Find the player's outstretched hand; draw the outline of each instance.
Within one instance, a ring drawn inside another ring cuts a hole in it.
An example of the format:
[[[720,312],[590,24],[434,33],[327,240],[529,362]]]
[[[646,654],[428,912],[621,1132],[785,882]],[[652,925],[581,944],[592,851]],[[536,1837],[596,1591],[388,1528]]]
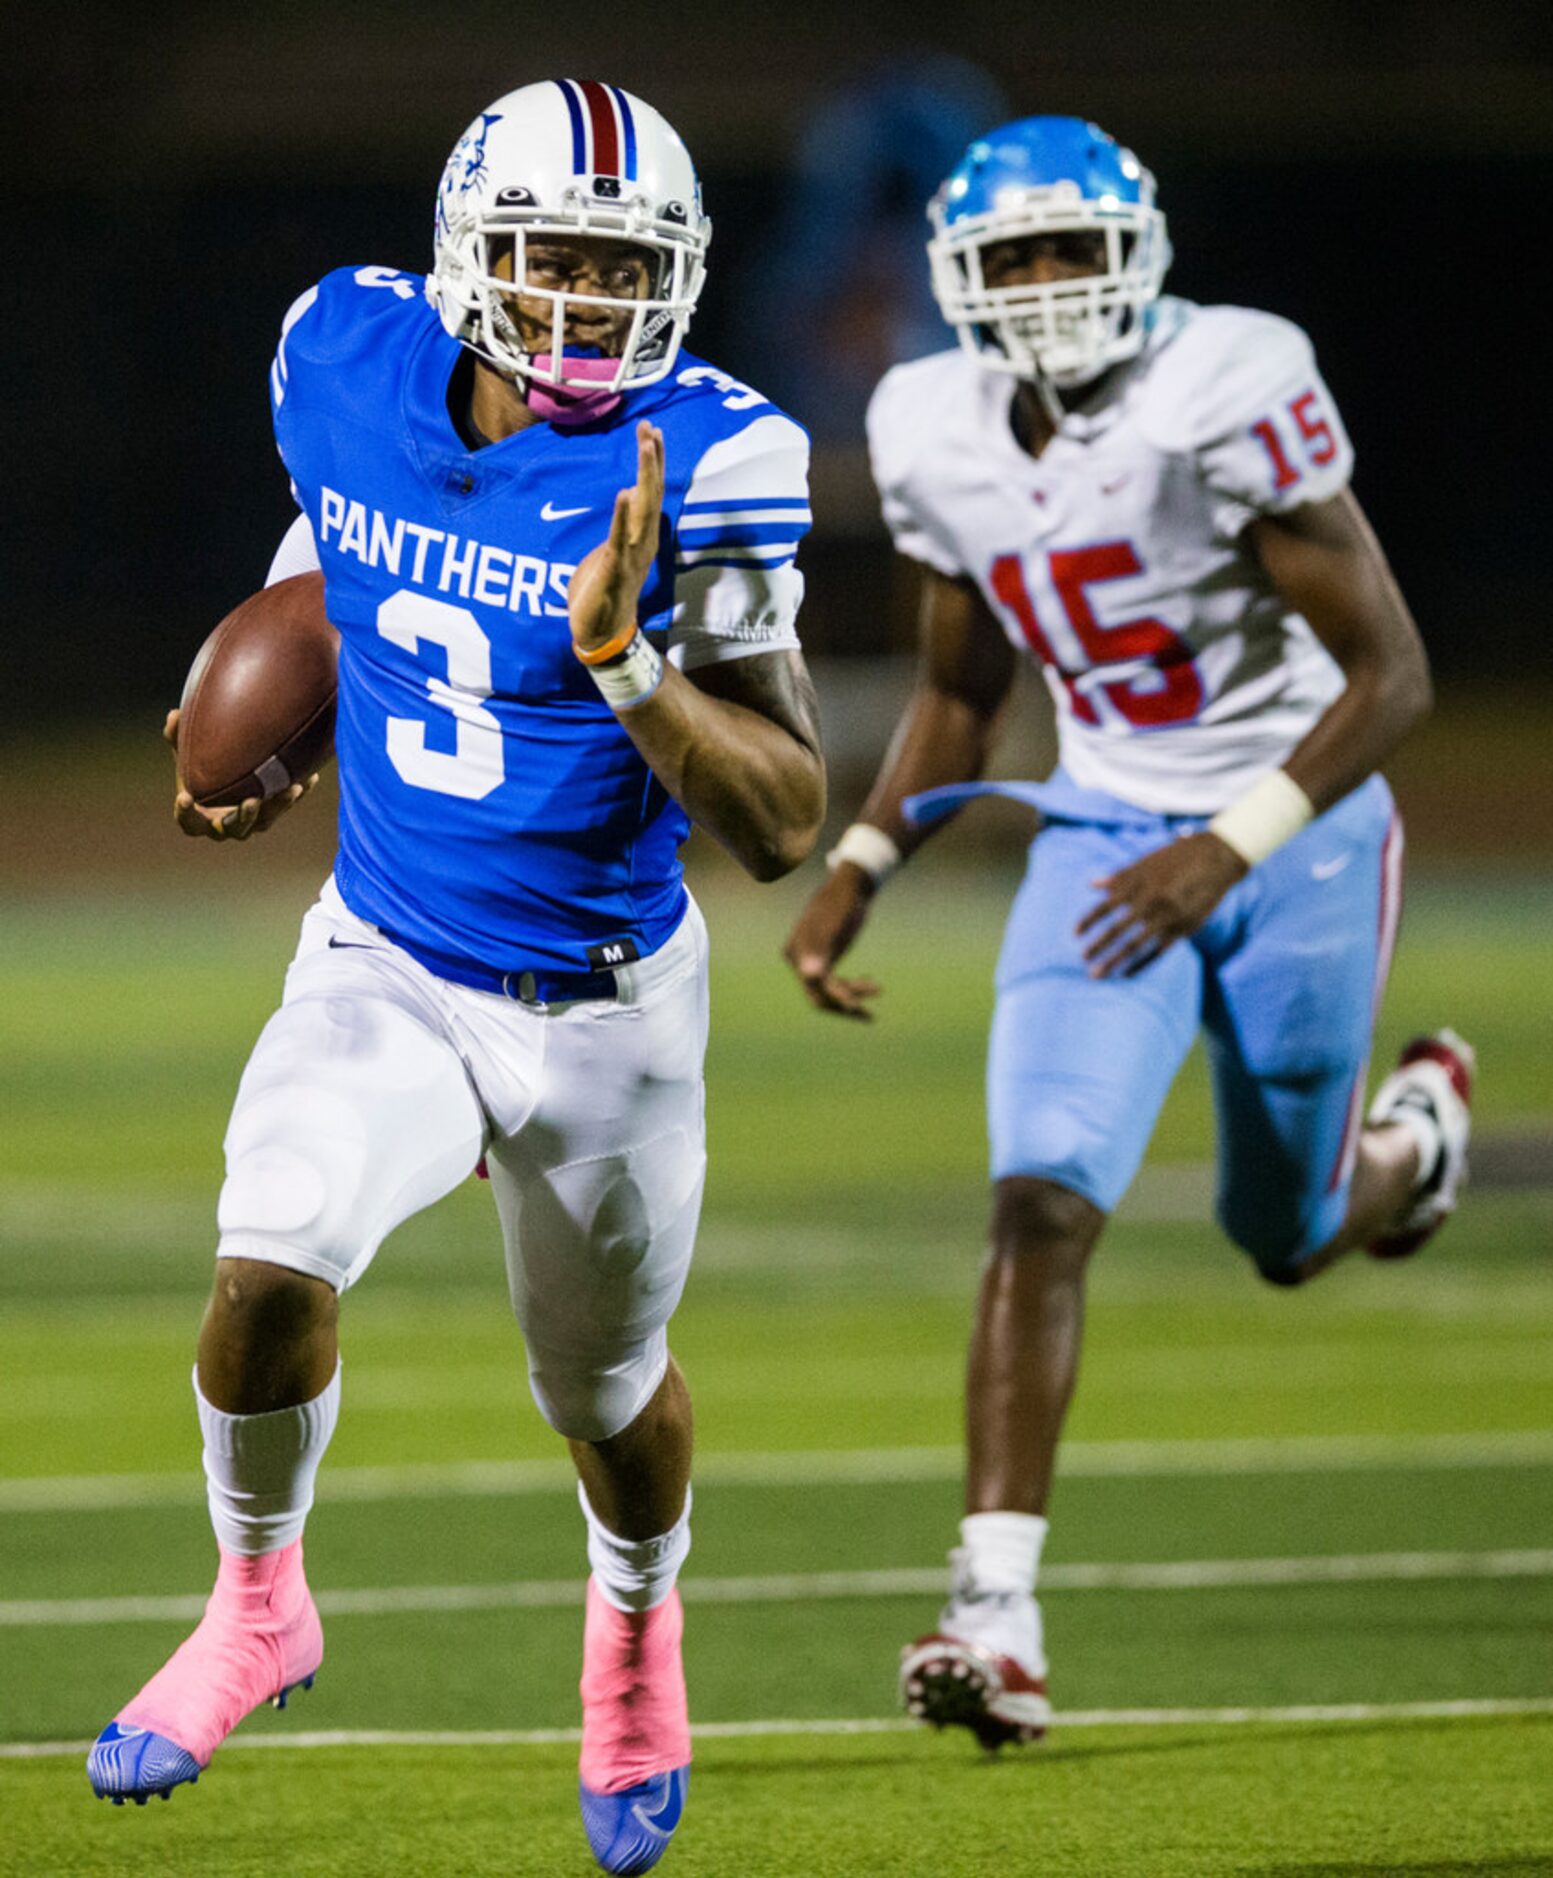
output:
[[[1227,891],[1249,871],[1245,860],[1216,835],[1205,831],[1185,836],[1149,853],[1110,876],[1092,883],[1104,896],[1077,926],[1077,934],[1090,938],[1084,954],[1094,978],[1135,975],[1173,942],[1198,930]]]
[[[872,1021],[868,1002],[879,995],[881,987],[871,979],[838,977],[832,968],[856,938],[867,916],[871,890],[862,871],[849,862],[836,867],[805,905],[782,953],[796,974],[808,1000],[818,1009],[856,1020]]]
[[[251,798],[236,806],[208,809],[197,804],[184,786],[181,774],[176,777],[174,820],[186,835],[218,840],[243,840],[255,833],[263,832],[316,785],[320,776],[315,772],[303,782],[293,783],[287,790],[267,798]],[[175,753],[180,712],[175,708],[167,713],[162,734]]]
[[[585,651],[600,647],[627,629],[636,618],[639,597],[658,552],[664,485],[664,433],[644,420],[637,424],[638,461],[636,483],[616,496],[609,536],[585,557],[571,579],[567,596],[573,642]]]

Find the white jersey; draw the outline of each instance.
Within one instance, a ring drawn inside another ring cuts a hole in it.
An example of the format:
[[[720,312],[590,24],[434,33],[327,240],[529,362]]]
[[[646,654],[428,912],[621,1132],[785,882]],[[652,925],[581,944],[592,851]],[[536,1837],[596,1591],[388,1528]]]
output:
[[[1243,535],[1249,521],[1337,495],[1350,480],[1353,452],[1301,329],[1268,313],[1161,299],[1143,353],[1111,374],[1082,410],[1070,413],[1038,459],[1021,449],[1010,426],[1014,382],[956,349],[893,368],[880,383],[868,412],[869,448],[886,520],[898,549],[948,576],[974,579],[1014,646],[1039,660],[1057,705],[1061,763],[1073,780],[1161,814],[1212,815],[1287,756],[1345,684],[1340,668],[1266,575]]]

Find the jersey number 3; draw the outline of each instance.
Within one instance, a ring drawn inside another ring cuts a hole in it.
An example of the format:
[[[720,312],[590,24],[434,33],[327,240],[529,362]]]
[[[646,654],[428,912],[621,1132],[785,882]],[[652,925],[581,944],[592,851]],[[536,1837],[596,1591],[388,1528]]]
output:
[[[482,800],[504,781],[504,753],[500,720],[479,701],[490,696],[492,688],[490,641],[468,609],[403,589],[383,601],[376,616],[379,635],[416,656],[423,641],[445,649],[448,681],[432,676],[425,681],[429,700],[452,715],[456,728],[452,752],[427,747],[427,724],[419,719],[394,717],[387,719],[387,754],[400,777],[411,786],[470,800]]]
[[[1063,655],[1041,623],[1027,585],[1021,556],[1001,555],[992,565],[990,583],[999,601],[1009,610],[1033,651],[1064,686],[1075,720],[1095,727],[1103,722],[1096,698],[1104,698],[1128,725],[1145,730],[1194,719],[1203,704],[1202,684],[1185,640],[1161,620],[1148,616],[1106,626],[1097,619],[1087,589],[1093,585],[1142,573],[1142,565],[1129,541],[1116,541],[1049,554],[1049,572],[1068,630],[1061,633]],[[1120,664],[1143,669],[1107,677],[1107,670]]]

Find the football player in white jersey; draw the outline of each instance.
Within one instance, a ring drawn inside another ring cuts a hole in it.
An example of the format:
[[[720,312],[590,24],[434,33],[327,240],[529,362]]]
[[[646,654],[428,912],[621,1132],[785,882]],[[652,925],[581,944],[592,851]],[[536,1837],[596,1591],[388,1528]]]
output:
[[[969,1727],[986,1746],[1037,1736],[1050,1715],[1036,1582],[1058,1437],[1076,1375],[1086,1261],[1141,1159],[1168,1086],[1200,1027],[1212,1064],[1220,1141],[1218,1219],[1272,1283],[1299,1284],[1357,1245],[1383,1257],[1413,1251],[1451,1211],[1464,1164],[1472,1053],[1447,1031],[1410,1045],[1359,1125],[1372,1025],[1395,927],[1402,839],[1379,764],[1430,706],[1430,679],[1418,633],[1349,486],[1352,450],[1302,331],[1270,314],[1159,297],[1170,251],[1151,176],[1096,125],[1036,116],[975,142],[930,206],[932,282],[960,347],[892,369],[877,389],[867,420],[872,464],[894,543],[920,570],[924,651],[919,682],[872,791],[792,933],[786,955],[819,1010],[865,1018],[877,986],[836,972],[886,878],[969,796],[996,786],[1033,804],[1042,818],[999,961],[988,1073],[993,1219],[968,1368],[966,1513],[938,1631],[903,1652],[902,1697],[914,1715]],[[1060,767],[1044,784],[978,784],[1020,654],[1038,660],[1058,709]]]

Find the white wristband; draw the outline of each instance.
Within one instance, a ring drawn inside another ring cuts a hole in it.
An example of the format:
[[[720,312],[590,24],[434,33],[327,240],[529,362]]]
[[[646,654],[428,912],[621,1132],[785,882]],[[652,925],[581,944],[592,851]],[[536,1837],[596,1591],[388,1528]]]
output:
[[[622,654],[604,664],[590,665],[588,669],[605,700],[617,711],[630,708],[651,697],[662,680],[665,664],[663,656],[639,628]]]
[[[877,889],[902,865],[903,857],[896,843],[885,832],[870,824],[856,823],[848,827],[826,857],[826,867],[832,871],[842,863],[849,862],[859,867],[869,878]]]
[[[1208,831],[1216,835],[1253,867],[1309,824],[1314,817],[1314,806],[1304,791],[1283,769],[1274,769],[1259,779],[1243,796],[1213,817],[1208,824]]]

